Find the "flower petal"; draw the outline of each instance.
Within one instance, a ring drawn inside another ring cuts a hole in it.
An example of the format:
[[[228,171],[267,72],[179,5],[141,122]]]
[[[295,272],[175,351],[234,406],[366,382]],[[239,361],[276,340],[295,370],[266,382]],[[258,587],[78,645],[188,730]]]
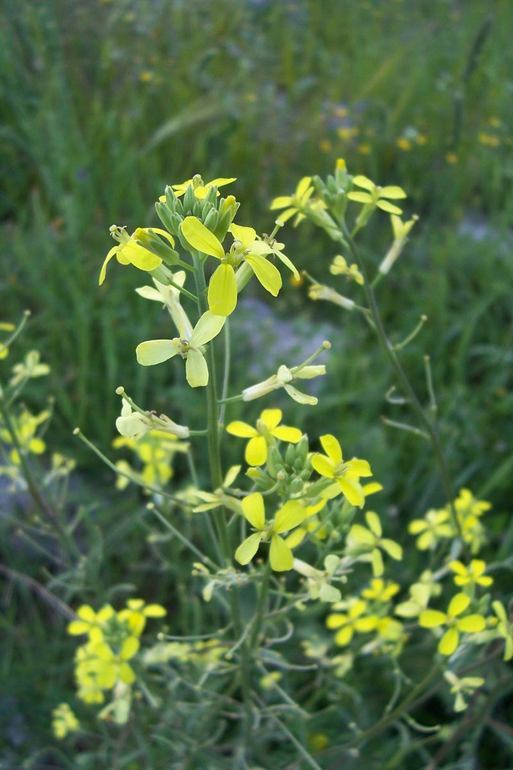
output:
[[[364,505],[365,499],[361,485],[357,481],[344,477],[340,477],[336,479],[344,495],[350,504],[357,507],[361,507]]]
[[[366,520],[370,530],[379,539],[382,535],[382,527],[381,522],[378,515],[374,512],[369,511],[365,515]]]
[[[286,425],[280,425],[272,430],[272,435],[279,440],[285,441],[291,443],[297,443],[302,437],[302,431],[294,427],[284,426]]]
[[[235,553],[235,558],[240,564],[245,565],[251,561],[257,552],[262,538],[262,533],[256,532],[251,535],[240,544]]]
[[[445,633],[441,639],[438,646],[438,650],[442,655],[449,656],[453,654],[456,649],[458,645],[459,639],[459,634],[457,628],[449,628]]]
[[[243,513],[244,516],[255,529],[262,530],[265,526],[265,509],[263,497],[261,493],[256,492],[250,494],[243,499],[241,504]]]
[[[159,339],[146,341],[139,344],[136,349],[136,354],[137,360],[140,365],[147,366],[155,365],[166,361],[175,356],[179,352],[180,346],[178,341],[172,340]]]
[[[460,631],[468,633],[477,633],[482,631],[485,629],[486,623],[484,617],[478,614],[471,614],[464,617],[457,621],[457,627]]]
[[[107,266],[110,261],[116,254],[118,250],[119,246],[113,246],[108,252],[102,265],[99,276],[99,283],[100,287],[104,282],[106,277]]]
[[[452,617],[456,617],[466,610],[470,603],[470,598],[468,595],[461,593],[457,593],[451,600],[448,607],[448,615]]]
[[[256,436],[251,438],[246,446],[245,457],[247,464],[254,467],[264,465],[267,459],[268,452],[267,447],[267,442],[263,436]]]
[[[237,304],[237,283],[234,270],[232,266],[228,264],[222,263],[217,268],[211,277],[208,288],[208,302],[209,310],[214,314],[220,316],[228,316],[233,312]]]
[[[377,202],[377,207],[386,212],[392,214],[400,215],[404,212],[400,208],[388,202],[387,200],[379,199]]]
[[[187,355],[186,366],[186,377],[187,381],[191,387],[203,387],[208,384],[209,376],[208,366],[201,351],[194,349],[190,349]]]
[[[231,421],[226,427],[226,431],[231,435],[241,438],[251,438],[258,435],[257,430],[252,426],[242,421]]]
[[[327,456],[336,464],[342,463],[343,457],[341,446],[339,442],[333,434],[325,434],[320,437],[320,442]]]
[[[272,430],[278,426],[282,418],[282,409],[266,409],[261,412],[260,419],[269,430]]]
[[[271,566],[274,571],[287,571],[293,568],[293,555],[291,550],[280,536],[276,534],[272,536],[269,557]]]
[[[445,613],[439,611],[427,609],[421,612],[419,618],[419,623],[421,627],[428,628],[433,628],[438,627],[446,623],[447,617]]]
[[[334,478],[334,469],[332,461],[324,455],[319,453],[315,453],[311,456],[310,460],[313,467],[321,476],[328,478]]]
[[[216,315],[207,310],[199,319],[194,329],[189,343],[196,348],[207,343],[217,336],[225,324],[226,319],[224,316]]]
[[[219,259],[223,259],[225,254],[223,246],[217,237],[195,216],[188,216],[183,221],[181,225],[181,231],[186,241],[195,249],[202,253]]]
[[[238,225],[234,223],[232,223],[229,228],[229,230],[234,237],[234,239],[240,242],[244,247],[249,248],[253,243],[256,239],[256,233],[255,229],[251,227]]]
[[[254,254],[249,254],[245,256],[245,260],[250,266],[258,280],[265,289],[274,296],[277,296],[282,286],[282,279],[279,270],[263,256]]]
[[[276,512],[273,525],[273,532],[280,534],[296,527],[303,522],[305,518],[307,518],[309,514],[303,505],[297,501],[288,501]]]

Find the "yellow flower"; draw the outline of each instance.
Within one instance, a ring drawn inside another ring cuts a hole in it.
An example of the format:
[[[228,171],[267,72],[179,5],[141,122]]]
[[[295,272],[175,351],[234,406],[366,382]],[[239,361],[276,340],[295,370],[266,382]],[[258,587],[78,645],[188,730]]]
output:
[[[269,556],[271,568],[275,571],[289,571],[293,565],[293,556],[291,548],[285,542],[281,535],[294,529],[300,525],[308,515],[308,511],[297,501],[289,501],[280,507],[270,522],[266,521],[263,495],[255,491],[243,499],[242,504],[243,515],[256,531],[244,540],[235,552],[235,558],[240,564],[245,565],[251,562],[257,552],[261,542],[270,542],[270,549]]]
[[[140,644],[139,640],[134,636],[128,636],[123,641],[116,652],[106,642],[101,642],[95,645],[92,650],[97,659],[96,664],[96,679],[97,683],[101,689],[112,689],[119,681],[125,684],[130,685],[134,683],[136,678],[135,673],[127,661],[131,660],[138,652]]]
[[[486,623],[484,617],[478,614],[471,614],[461,617],[470,604],[470,596],[459,592],[450,601],[447,612],[427,609],[422,612],[419,617],[419,625],[425,628],[437,628],[443,625],[446,629],[438,645],[438,650],[442,655],[449,656],[453,654],[459,645],[460,633],[478,633],[484,630]]]
[[[453,537],[454,531],[450,521],[450,514],[446,509],[439,510],[429,510],[423,519],[418,519],[412,520],[408,526],[409,533],[415,535],[419,535],[416,541],[416,545],[419,550],[426,550],[435,548],[439,540]]]
[[[229,229],[234,239],[231,249],[226,253],[221,241],[196,217],[188,216],[182,221],[181,230],[186,241],[199,252],[218,259],[220,263],[210,279],[208,290],[209,309],[217,315],[229,316],[236,307],[238,287],[236,269],[243,264],[247,266],[266,290],[274,296],[278,295],[282,285],[282,279],[279,271],[266,257],[273,253],[293,271],[297,272],[288,258],[277,248],[258,238],[254,228],[232,224]]]
[[[113,618],[115,614],[114,609],[109,605],[105,605],[97,614],[91,606],[87,605],[81,605],[76,612],[76,619],[72,621],[68,624],[67,631],[70,635],[82,635],[87,634],[90,640],[96,642],[101,642],[104,637],[104,630],[105,624]]]
[[[478,134],[478,139],[480,143],[486,146],[492,147],[496,147],[500,145],[500,140],[498,136],[484,132]]]
[[[218,188],[232,183],[236,181],[236,178],[216,178],[208,182],[204,183],[200,175],[195,175],[194,177],[181,183],[172,185],[172,189],[177,197],[183,196],[189,187],[192,186],[195,197],[200,200],[204,199],[211,188]],[[166,196],[162,195],[159,200],[164,203],[166,202]]]
[[[460,560],[454,560],[449,563],[449,568],[455,573],[454,580],[455,584],[462,587],[467,586],[471,588],[477,585],[487,587],[491,586],[493,582],[493,578],[485,575],[486,568],[486,564],[483,560],[473,559],[467,567]]]
[[[351,505],[360,507],[364,505],[365,497],[360,481],[360,477],[370,477],[372,473],[369,463],[365,460],[354,458],[344,462],[340,444],[336,438],[329,433],[320,437],[321,444],[326,454],[314,453],[311,458],[312,466],[321,476],[335,480],[340,489]]]
[[[353,179],[353,185],[362,189],[366,192],[352,191],[347,194],[349,200],[378,208],[390,214],[401,215],[403,210],[388,201],[392,200],[401,199],[406,198],[406,194],[402,188],[398,186],[389,186],[381,187],[377,185],[365,176],[361,175],[356,175]]]
[[[207,385],[209,380],[209,373],[206,361],[203,354],[203,346],[216,337],[224,325],[226,318],[207,311],[200,317],[189,338],[178,337],[173,339],[163,339],[151,340],[140,343],[136,349],[137,360],[140,365],[150,366],[162,363],[179,354],[186,362],[186,379],[191,387],[203,387]]]
[[[156,618],[163,617],[167,614],[165,608],[158,604],[147,604],[141,599],[132,598],[127,601],[127,607],[118,613],[118,619],[122,621],[126,621],[132,632],[137,636],[141,635],[145,627],[147,618]]]
[[[71,733],[78,731],[80,727],[79,721],[67,703],[62,703],[52,710],[52,729],[56,738],[61,740]]]
[[[295,225],[299,224],[305,217],[303,212],[310,200],[314,192],[311,177],[305,176],[299,180],[294,193],[289,196],[279,196],[273,199],[270,206],[270,210],[275,210],[286,209],[278,217],[276,222],[282,225],[295,215]]]
[[[401,546],[393,540],[382,537],[382,529],[381,522],[378,515],[373,512],[366,512],[365,517],[368,525],[368,529],[359,524],[354,524],[348,533],[346,542],[347,546],[347,551],[349,555],[360,554],[368,555],[371,562],[374,576],[378,577],[382,575],[384,571],[383,558],[381,552],[382,549],[392,558],[396,560],[401,560],[403,552]]]
[[[99,277],[99,286],[105,282],[108,263],[115,257],[120,264],[125,265],[131,264],[143,271],[151,272],[160,266],[164,260],[152,249],[164,247],[163,242],[158,238],[157,234],[165,238],[173,248],[175,241],[170,234],[160,228],[137,228],[130,236],[124,228],[113,225],[110,229],[111,236],[119,243],[110,249],[102,265]]]
[[[168,482],[173,475],[172,461],[176,452],[186,453],[190,444],[176,440],[173,436],[166,432],[158,430],[151,430],[142,436],[137,438],[120,436],[113,440],[113,447],[118,449],[126,447],[132,451],[142,463],[143,467],[140,475],[132,469],[130,465],[124,461],[118,461],[117,466],[122,470],[139,479],[143,484],[163,486]],[[123,488],[118,483],[118,488]],[[124,478],[119,475],[119,479]]]
[[[467,709],[467,704],[465,700],[465,695],[472,695],[476,689],[484,685],[485,681],[482,677],[465,677],[461,678],[457,677],[455,673],[451,671],[444,672],[444,676],[451,686],[450,691],[455,697],[454,708],[455,712],[461,712]]]
[[[290,443],[297,443],[302,437],[301,431],[297,428],[281,425],[282,413],[281,409],[264,409],[260,415],[255,427],[241,421],[233,421],[227,425],[226,430],[229,434],[242,438],[249,438],[245,451],[245,459],[249,466],[260,466],[266,463],[268,451],[268,445],[273,438]]]
[[[375,578],[370,582],[370,586],[362,591],[362,597],[367,600],[377,602],[383,604],[387,603],[399,592],[400,588],[397,583],[390,581],[385,581],[380,578]]]
[[[326,625],[329,630],[337,630],[335,637],[335,643],[340,646],[347,646],[351,641],[355,632],[360,632],[365,633],[372,630],[373,624],[364,614],[367,608],[367,603],[360,599],[353,599],[348,601],[348,608],[346,612],[336,612],[329,615],[326,620]]]
[[[338,254],[333,260],[330,266],[330,274],[337,275],[341,274],[344,275],[349,279],[353,280],[360,285],[363,285],[364,281],[363,276],[359,270],[357,265],[353,263],[349,266],[345,258]]]
[[[405,137],[400,137],[396,140],[396,144],[399,149],[405,152],[409,152],[412,148],[412,144],[411,140]]]
[[[499,601],[495,601],[491,603],[498,621],[497,628],[497,634],[505,640],[504,660],[507,661],[513,658],[513,624],[510,620],[503,604]]]
[[[452,165],[456,164],[458,161],[458,156],[456,153],[452,152],[448,152],[445,156],[446,162]]]

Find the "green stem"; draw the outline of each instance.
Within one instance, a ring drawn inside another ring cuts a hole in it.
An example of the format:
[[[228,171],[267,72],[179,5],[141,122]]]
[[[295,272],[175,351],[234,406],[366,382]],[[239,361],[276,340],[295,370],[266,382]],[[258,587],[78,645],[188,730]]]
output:
[[[207,435],[208,453],[212,488],[217,489],[222,486],[223,477],[220,453],[219,420],[217,390],[215,352],[214,342],[209,342],[206,353],[209,372],[209,379],[206,390],[207,402]],[[248,649],[245,642],[241,647],[241,661],[240,672],[242,692],[246,715],[245,726],[245,734],[247,738],[251,732],[252,715]],[[219,508],[214,513],[215,527],[223,555],[227,566],[231,566],[232,560],[232,554],[229,540],[224,508]],[[199,256],[193,255],[195,269],[194,273],[196,282],[198,301],[198,309],[202,313],[208,309],[206,298],[206,283],[203,266]],[[244,630],[241,616],[239,600],[237,589],[233,587],[228,593],[231,613],[234,630],[237,637],[242,636]]]
[[[383,350],[390,363],[409,402],[419,421],[424,428],[432,445],[439,469],[445,496],[449,505],[452,521],[464,544],[462,529],[454,507],[454,492],[444,453],[436,427],[422,406],[401,364],[394,347],[387,337],[380,312],[374,292],[367,278],[367,273],[365,265],[351,235],[345,229],[344,234],[347,240],[351,253],[364,277],[364,289],[367,301],[371,312],[376,334]]]
[[[258,643],[258,638],[261,628],[269,591],[270,575],[271,574],[270,563],[267,562],[263,573],[258,594],[257,606],[256,607],[251,634],[249,638],[249,646],[252,651]]]
[[[41,491],[20,442],[8,408],[5,403],[4,390],[0,383],[0,414],[10,437],[13,446],[19,458],[20,465],[29,491],[41,514],[47,523],[54,531],[58,539],[67,550],[70,558],[80,558],[80,552],[75,542],[60,521],[57,513],[48,502]]]

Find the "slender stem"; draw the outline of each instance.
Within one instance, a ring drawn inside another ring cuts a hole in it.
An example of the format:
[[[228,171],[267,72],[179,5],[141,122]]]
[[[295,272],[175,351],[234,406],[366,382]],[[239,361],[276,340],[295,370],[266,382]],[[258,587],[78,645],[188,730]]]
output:
[[[432,445],[439,469],[445,496],[449,505],[452,521],[462,540],[464,542],[461,526],[454,507],[454,493],[451,479],[443,450],[436,427],[422,406],[401,364],[394,347],[388,339],[384,327],[381,315],[374,292],[367,279],[367,274],[365,265],[351,235],[346,229],[344,233],[351,252],[364,278],[364,290],[371,312],[375,330],[382,348],[396,374],[404,393],[408,400],[420,423],[424,427]]]
[[[25,451],[21,445],[16,429],[5,401],[4,390],[0,383],[0,414],[10,437],[12,444],[16,451],[24,477],[31,495],[46,522],[55,532],[59,540],[66,548],[68,552],[68,556],[77,558],[80,556],[80,552],[75,542],[60,521],[57,513],[48,502],[42,493],[28,461],[25,455]]]
[[[269,589],[270,577],[271,571],[269,562],[267,562],[263,572],[260,584],[256,609],[253,621],[251,634],[249,638],[249,645],[252,651],[258,642],[258,638],[260,631],[266,606]]]
[[[209,380],[206,388],[207,406],[207,424],[208,432],[207,436],[208,452],[212,489],[222,487],[223,477],[220,453],[219,420],[217,391],[215,351],[214,343],[210,342],[207,348],[207,358],[209,373]],[[242,692],[246,715],[245,726],[246,738],[250,735],[252,719],[251,692],[248,650],[245,642],[241,647],[241,658],[240,673]],[[214,512],[216,531],[224,558],[227,566],[231,566],[232,556],[225,516],[225,509],[221,507]],[[206,293],[206,284],[203,265],[199,256],[193,255],[195,269],[194,273],[196,282],[199,312],[203,312],[207,310]],[[241,616],[239,600],[237,589],[233,587],[228,593],[232,620],[236,637],[241,637],[244,630]]]
[[[225,413],[226,409],[226,402],[229,383],[231,360],[231,351],[230,328],[229,320],[227,317],[224,328],[224,359],[223,380],[221,392],[221,398],[218,404],[222,404],[219,417],[220,424],[224,424]]]

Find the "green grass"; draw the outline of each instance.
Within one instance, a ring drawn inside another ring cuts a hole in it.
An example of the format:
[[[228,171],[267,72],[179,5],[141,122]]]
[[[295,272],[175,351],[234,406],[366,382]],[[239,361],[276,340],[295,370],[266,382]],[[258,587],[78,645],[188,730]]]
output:
[[[380,182],[400,184],[410,193],[406,211],[422,216],[409,248],[377,295],[394,340],[405,338],[423,311],[430,319],[403,358],[420,392],[427,396],[422,356],[429,353],[442,422],[442,434],[455,480],[494,500],[493,528],[504,530],[513,458],[507,427],[513,406],[511,366],[513,337],[511,236],[513,156],[511,88],[513,6],[504,0],[495,2],[298,0],[289,3],[192,0],[22,3],[6,0],[0,30],[0,151],[2,158],[0,320],[15,320],[26,307],[34,313],[23,346],[39,349],[52,368],[51,383],[29,390],[30,400],[41,406],[49,391],[56,397],[56,414],[50,434],[52,446],[79,453],[85,481],[75,493],[77,507],[92,496],[98,501],[85,509],[83,538],[90,550],[89,562],[73,573],[63,597],[97,600],[99,588],[126,583],[123,564],[135,565],[128,579],[143,589],[159,575],[161,591],[185,595],[179,558],[169,567],[172,545],[147,543],[147,516],[134,496],[117,497],[108,489],[112,477],[74,443],[70,431],[78,423],[105,451],[109,448],[120,403],[113,390],[121,383],[146,406],[169,410],[177,420],[202,408],[199,397],[183,406],[186,390],[161,367],[149,372],[135,365],[134,345],[155,332],[155,322],[132,290],[143,283],[141,275],[114,265],[102,290],[97,287],[97,272],[110,243],[109,224],[148,225],[157,221],[150,205],[166,186],[200,172],[208,179],[219,175],[239,177],[234,191],[243,204],[241,222],[268,231],[273,223],[267,207],[272,196],[289,192],[302,174],[329,171],[337,157],[345,157],[351,171],[365,173]],[[297,361],[310,352],[312,331],[330,337],[334,346],[316,415],[277,398],[292,425],[296,419],[317,435],[337,422],[349,452],[372,458],[376,476],[386,481],[384,502],[398,537],[405,527],[402,516],[417,514],[442,500],[438,477],[418,438],[382,425],[381,416],[409,422],[407,411],[384,400],[393,379],[366,326],[358,319],[307,299],[305,289],[286,286],[282,300],[260,321],[262,338],[271,348],[297,337]],[[35,593],[17,588],[8,618],[4,674],[20,685],[14,696],[23,715],[31,712],[33,682],[40,705],[27,744],[9,746],[8,761],[37,752],[49,740],[47,716],[57,697],[53,681],[41,681],[41,670],[53,672],[64,694],[70,688],[67,645],[60,625]],[[326,279],[334,245],[307,228],[283,232],[288,252],[297,264]],[[249,303],[234,336],[233,390],[248,383],[241,354],[253,334],[255,308]],[[49,567],[21,548],[12,567],[47,581]],[[372,229],[367,258],[377,263],[389,242],[388,224],[377,223]],[[397,146],[401,138],[412,142],[408,151]],[[511,530],[504,531],[504,549],[511,543]],[[4,562],[10,556],[9,545],[1,548]],[[195,609],[180,622],[193,622]],[[272,371],[262,362],[262,377]]]

